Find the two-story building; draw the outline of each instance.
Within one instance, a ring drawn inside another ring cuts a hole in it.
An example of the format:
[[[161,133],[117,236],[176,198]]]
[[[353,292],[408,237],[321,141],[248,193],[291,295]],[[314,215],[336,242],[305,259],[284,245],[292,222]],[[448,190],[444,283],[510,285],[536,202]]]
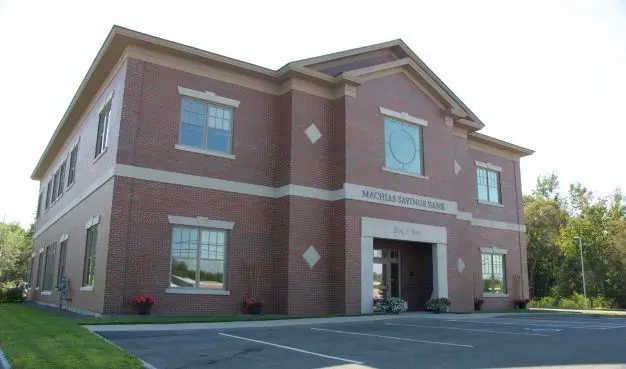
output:
[[[67,278],[69,309],[103,314],[132,312],[130,296],[149,293],[158,299],[152,311],[175,313],[239,313],[247,297],[260,299],[266,313],[293,314],[368,313],[379,296],[399,296],[408,301],[410,310],[421,310],[429,297],[450,297],[453,311],[472,310],[474,297],[485,298],[485,308],[510,308],[514,299],[528,296],[525,238],[519,160],[533,151],[478,133],[485,126],[401,40],[394,41],[288,63],[279,70],[272,70],[116,26],[108,36],[34,170],[31,178],[41,182],[30,277],[36,301],[59,305],[58,281]]]

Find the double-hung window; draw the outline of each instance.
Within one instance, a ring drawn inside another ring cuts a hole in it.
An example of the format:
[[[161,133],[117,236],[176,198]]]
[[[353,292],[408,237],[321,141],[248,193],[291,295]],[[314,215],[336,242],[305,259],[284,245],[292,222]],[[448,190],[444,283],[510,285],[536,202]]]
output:
[[[507,289],[506,282],[506,255],[501,253],[487,252],[481,252],[482,268],[483,292],[491,294],[506,294]]]
[[[170,288],[188,288],[222,290],[226,290],[225,279],[226,248],[228,235],[226,230],[200,228],[180,226],[173,226],[172,231],[172,244],[171,261]]]
[[[66,261],[67,245],[67,239],[65,239],[60,243],[59,256],[59,261],[57,273],[57,286],[61,280],[61,279],[65,277],[65,265]]]
[[[47,184],[46,197],[45,210],[48,210],[50,205],[52,202],[52,182],[54,181],[50,180],[49,180]]]
[[[385,135],[385,168],[392,170],[420,176],[424,174],[423,162],[422,127],[421,125],[407,123],[402,121],[389,118],[385,118],[385,125],[384,129]]]
[[[104,106],[99,115],[97,131],[96,144],[94,159],[97,157],[104,152],[107,147],[108,143],[108,135],[109,125],[111,110],[111,101]]]
[[[183,146],[211,152],[216,152],[226,154],[232,154],[233,109],[231,107],[199,101],[183,97],[181,101],[181,120],[179,136],[179,144]]]
[[[74,183],[75,179],[76,164],[77,162],[78,145],[76,145],[72,150],[70,154],[69,168],[68,173],[67,185],[68,187],[72,185]]]
[[[40,192],[38,196],[37,208],[36,209],[35,219],[38,219],[40,216],[42,204],[43,198],[43,192]]]
[[[500,187],[500,173],[497,171],[481,167],[476,167],[477,183],[478,201],[496,204],[501,204]]]
[[[95,282],[96,253],[97,240],[98,234],[98,225],[96,224],[87,228],[84,264],[83,273],[83,279],[82,283],[83,287],[89,286],[93,286]]]
[[[58,170],[58,175],[57,196],[57,200],[62,195],[64,191],[65,173],[66,164],[66,160],[65,158],[62,164]]]
[[[45,261],[43,287],[43,291],[47,292],[51,292],[52,290],[54,274],[54,269],[56,250],[56,242],[46,247],[45,255]]]
[[[43,270],[43,259],[44,255],[42,251],[41,253],[40,251],[38,259],[38,264],[36,280],[36,286],[38,289],[41,285],[41,277]]]

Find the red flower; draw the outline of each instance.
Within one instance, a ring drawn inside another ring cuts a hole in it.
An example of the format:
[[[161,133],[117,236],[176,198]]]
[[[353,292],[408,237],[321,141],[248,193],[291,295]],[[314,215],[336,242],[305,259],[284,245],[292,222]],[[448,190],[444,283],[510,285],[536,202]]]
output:
[[[255,298],[251,297],[246,300],[246,305],[249,306],[256,304],[257,302]]]
[[[155,297],[148,295],[136,295],[138,296],[133,296],[131,299],[133,305],[153,305],[156,301]]]

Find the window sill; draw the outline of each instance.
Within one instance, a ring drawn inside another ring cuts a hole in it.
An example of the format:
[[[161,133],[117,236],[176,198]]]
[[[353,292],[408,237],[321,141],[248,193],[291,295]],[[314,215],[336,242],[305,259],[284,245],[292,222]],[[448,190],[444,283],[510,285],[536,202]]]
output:
[[[42,294],[40,295],[45,296],[49,296],[53,293],[50,291],[44,291],[40,293]]]
[[[231,291],[221,290],[215,290],[195,288],[167,288],[165,293],[174,294],[186,294],[209,295],[220,295],[229,296]]]
[[[200,149],[192,147],[176,144],[174,149],[185,151],[206,155],[220,157],[230,159],[235,159],[236,157],[235,155],[219,152],[207,150]]]
[[[94,290],[94,286],[92,285],[90,286],[84,286],[80,288],[80,291],[92,291]]]
[[[105,147],[105,149],[94,158],[93,163],[97,162],[105,153],[106,155],[107,149],[108,151],[108,147],[109,146]]]
[[[382,170],[388,172],[403,175],[412,177],[417,178],[424,179],[428,180],[429,178],[428,176],[424,176],[422,175],[405,172],[400,171],[392,169],[386,167],[382,167]]]
[[[503,204],[490,202],[481,200],[478,200],[479,205],[480,204],[492,206],[499,207],[504,207]]]
[[[509,297],[508,293],[503,294],[499,293],[483,293],[483,297],[488,298],[505,298]]]
[[[66,187],[65,192],[66,192],[74,185],[75,181],[73,182]]]

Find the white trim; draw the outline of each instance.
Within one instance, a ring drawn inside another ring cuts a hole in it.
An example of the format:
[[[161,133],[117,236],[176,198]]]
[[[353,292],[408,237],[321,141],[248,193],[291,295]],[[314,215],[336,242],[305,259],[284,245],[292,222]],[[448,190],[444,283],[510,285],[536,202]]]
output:
[[[91,217],[85,224],[85,229],[87,229],[95,225],[99,224],[100,220],[100,215],[99,215]]]
[[[412,116],[405,112],[399,112],[379,106],[380,114],[396,119],[416,124],[424,126],[428,126],[428,121],[423,119]]]
[[[44,248],[40,248],[39,253],[40,254],[42,254],[44,250]]]
[[[183,225],[198,227],[209,228],[225,229],[232,230],[234,227],[234,222],[223,221],[219,220],[212,220],[205,217],[188,217],[172,215],[168,215],[168,220],[170,224]]]
[[[240,101],[216,95],[216,93],[208,91],[203,92],[179,86],[178,87],[178,91],[180,95],[181,95],[219,104],[228,106],[238,108],[240,104]]]
[[[447,229],[444,227],[422,224],[413,223],[366,217],[361,217],[361,236],[366,237],[390,239],[400,240],[404,241],[421,242],[432,244],[447,244]]]
[[[491,206],[500,207],[504,207],[504,205],[499,203],[492,202],[481,200],[479,198],[478,202],[479,204]]]
[[[458,210],[456,202],[447,200],[432,198],[350,183],[344,183],[343,188],[335,190],[328,190],[292,184],[279,187],[272,187],[207,177],[126,165],[122,164],[116,164],[94,180],[81,194],[77,196],[43,225],[38,226],[33,238],[37,237],[115,176],[214,190],[270,198],[279,198],[287,196],[296,196],[327,201],[334,201],[346,199],[371,202],[420,210],[437,212],[454,215],[460,220],[470,221],[472,226],[499,229],[520,232],[525,232],[525,225],[487,220],[487,219],[474,218],[472,213]],[[363,199],[362,194],[363,189],[394,194],[413,199],[406,203],[402,203],[372,199]],[[420,206],[415,199],[443,203],[444,210]]]
[[[483,246],[485,247],[480,247],[480,251],[481,253],[496,254],[506,255],[508,251],[507,249],[500,248],[493,246]]]
[[[202,295],[220,295],[229,296],[231,291],[223,290],[202,289],[200,288],[167,288],[165,292],[169,294],[179,294]]]
[[[33,258],[35,258],[36,254],[34,251],[31,256]]]
[[[111,102],[114,96],[115,90],[112,90],[107,96],[103,102],[99,105],[97,110],[98,114],[99,115],[107,104]]]
[[[428,179],[430,178],[427,176],[425,176],[418,174],[406,172],[401,171],[388,168],[384,166],[382,168],[383,172],[384,171],[396,174],[398,174],[417,178],[429,180]]]
[[[42,291],[40,294],[40,295],[45,296],[50,296],[52,293],[52,291]]]
[[[488,298],[504,298],[509,297],[509,294],[507,293],[493,293],[483,292],[483,297]]]
[[[108,146],[106,146],[105,147],[102,152],[101,152],[94,158],[92,163],[94,163],[98,161],[101,157],[105,155],[108,149]],[[108,143],[106,144],[108,145]]]
[[[67,235],[69,234],[65,233],[60,237],[59,242],[61,243],[67,240],[69,236]]]
[[[80,291],[84,291],[82,292],[88,291],[92,291],[94,290],[94,286],[92,285],[86,285],[88,286],[84,286],[80,287]]]
[[[502,172],[502,168],[501,167],[494,164],[481,162],[476,160],[475,159],[475,164],[477,167],[481,167],[487,169],[495,171]]]
[[[201,149],[199,148],[192,147],[179,144],[175,144],[174,148],[178,150],[190,152],[197,153],[210,156],[214,156],[224,158],[231,159],[235,159],[236,157],[235,155],[214,151]]]
[[[447,247],[446,243],[432,243],[432,256],[433,278],[433,291],[430,298],[447,298],[448,294],[447,251]]]

